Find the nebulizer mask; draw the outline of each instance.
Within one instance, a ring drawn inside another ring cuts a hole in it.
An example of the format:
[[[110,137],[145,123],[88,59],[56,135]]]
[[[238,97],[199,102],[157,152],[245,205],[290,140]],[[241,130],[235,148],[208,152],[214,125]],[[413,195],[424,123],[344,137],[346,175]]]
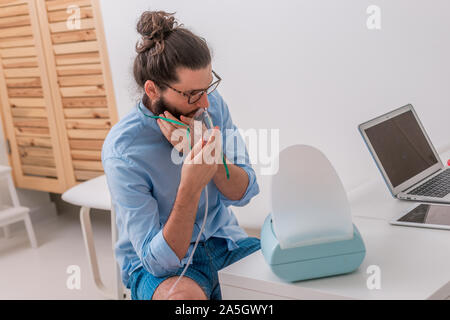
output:
[[[194,144],[199,139],[203,139],[204,144],[208,141],[212,133],[213,128],[214,128],[211,116],[210,116],[206,108],[200,108],[194,115],[191,121],[190,125],[174,120],[162,117],[146,115],[143,111],[139,105],[139,110],[146,116],[152,118],[159,119],[180,125],[187,128],[187,136],[190,143],[190,150]],[[169,297],[185,273],[191,262],[202,234],[204,230],[207,218],[208,206],[208,189],[206,184],[204,189],[205,203],[205,208],[203,221],[192,251],[182,272],[176,281],[172,286],[169,291],[166,298]],[[226,171],[227,179],[229,179],[229,171],[222,152],[222,159]]]

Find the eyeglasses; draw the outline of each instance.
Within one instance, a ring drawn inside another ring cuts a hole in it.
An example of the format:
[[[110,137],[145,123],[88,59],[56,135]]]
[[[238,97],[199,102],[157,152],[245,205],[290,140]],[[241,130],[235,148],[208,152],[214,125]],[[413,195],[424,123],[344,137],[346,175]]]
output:
[[[189,104],[193,104],[199,101],[202,97],[205,92],[208,95],[213,92],[217,88],[221,81],[222,80],[219,75],[218,75],[212,70],[213,75],[218,79],[212,83],[209,87],[205,89],[193,90],[189,92],[183,92],[176,89],[165,83],[162,83],[171,89],[179,93],[188,98],[188,102]]]

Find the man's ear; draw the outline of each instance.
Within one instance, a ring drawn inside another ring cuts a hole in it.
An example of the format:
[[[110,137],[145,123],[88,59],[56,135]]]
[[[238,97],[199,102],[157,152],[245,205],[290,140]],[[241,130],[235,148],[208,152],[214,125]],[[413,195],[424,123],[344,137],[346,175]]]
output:
[[[146,93],[151,100],[154,101],[160,98],[160,90],[152,80],[147,80],[145,83],[144,88]]]

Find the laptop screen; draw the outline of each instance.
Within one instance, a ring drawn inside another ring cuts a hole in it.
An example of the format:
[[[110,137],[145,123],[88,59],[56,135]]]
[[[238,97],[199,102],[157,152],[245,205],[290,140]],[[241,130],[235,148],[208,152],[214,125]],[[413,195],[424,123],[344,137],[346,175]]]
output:
[[[412,111],[408,111],[399,115],[366,129],[365,132],[370,142],[394,188],[432,166],[438,162],[427,140]]]

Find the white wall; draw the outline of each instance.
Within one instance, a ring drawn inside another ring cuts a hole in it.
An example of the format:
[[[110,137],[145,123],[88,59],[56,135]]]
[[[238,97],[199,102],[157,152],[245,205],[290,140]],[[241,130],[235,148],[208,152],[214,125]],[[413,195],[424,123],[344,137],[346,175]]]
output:
[[[134,46],[138,38],[135,28],[140,13],[146,9],[176,11],[177,19],[196,33],[206,38],[213,51],[213,68],[224,78],[220,90],[230,109],[235,123],[242,129],[280,129],[280,149],[293,144],[309,144],[321,149],[333,163],[348,191],[367,180],[381,178],[357,130],[358,124],[408,103],[413,104],[436,147],[440,149],[450,143],[450,44],[449,40],[450,22],[450,2],[446,0],[420,1],[311,0],[305,1],[283,0],[272,1],[250,0],[199,0],[193,1],[171,0],[101,0],[111,66],[120,118],[129,111],[138,97],[132,77],[132,62],[135,55]],[[261,194],[246,207],[233,209],[242,225],[258,228],[269,211],[269,176],[259,176]],[[381,30],[367,30],[366,23],[368,16],[366,10],[369,5],[378,5],[381,9]]]

